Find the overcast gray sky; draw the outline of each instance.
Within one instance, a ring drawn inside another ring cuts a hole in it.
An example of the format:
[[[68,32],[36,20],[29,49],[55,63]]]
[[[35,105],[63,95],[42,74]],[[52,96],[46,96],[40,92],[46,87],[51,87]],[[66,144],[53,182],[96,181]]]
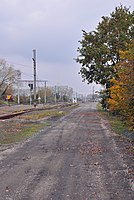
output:
[[[95,30],[96,26],[101,20],[101,16],[108,16],[115,8],[121,4],[127,7],[131,7],[130,11],[134,9],[134,0],[0,0],[0,58],[6,59],[8,63],[13,64],[15,68],[21,70],[23,79],[33,79],[32,54],[33,49],[37,49],[37,78],[41,80],[47,80],[49,85],[67,85],[73,88],[77,93],[87,94],[92,92],[93,85],[87,85],[87,82],[83,83],[81,77],[78,73],[81,66],[72,59],[77,57],[77,49],[79,45],[78,41],[82,39],[82,29],[89,31]],[[97,85],[94,90],[98,90]]]

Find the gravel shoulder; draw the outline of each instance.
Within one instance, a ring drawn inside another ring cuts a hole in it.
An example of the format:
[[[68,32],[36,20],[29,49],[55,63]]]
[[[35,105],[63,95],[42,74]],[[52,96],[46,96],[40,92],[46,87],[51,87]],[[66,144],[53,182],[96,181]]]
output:
[[[50,126],[46,127],[35,136],[19,145],[1,153],[0,168],[0,199],[3,200],[79,200],[130,200],[134,199],[134,194],[133,173],[134,169],[133,160],[134,157],[132,149],[132,143],[128,140],[124,139],[112,132],[109,128],[107,120],[102,118],[96,109],[96,103],[91,103],[83,104],[73,110],[68,115],[64,116],[57,120],[53,120]]]

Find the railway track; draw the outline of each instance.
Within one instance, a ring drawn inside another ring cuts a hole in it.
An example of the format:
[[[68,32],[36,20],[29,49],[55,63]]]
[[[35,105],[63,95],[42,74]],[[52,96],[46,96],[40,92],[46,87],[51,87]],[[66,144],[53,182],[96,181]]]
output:
[[[2,120],[12,118],[16,116],[21,115],[25,113],[31,112],[34,110],[30,109],[26,109],[28,110],[17,111],[7,114],[0,115],[0,120]]]
[[[58,109],[65,107],[71,106],[74,104],[70,103],[63,103],[65,104],[61,103],[63,104],[49,105],[40,107],[23,109],[21,106],[20,110],[18,106],[16,109],[16,110],[11,111],[11,107],[10,106],[10,111],[9,113],[7,108],[7,112],[3,114],[0,114],[0,120],[3,120],[12,118],[16,116],[24,114],[30,112],[42,110]]]

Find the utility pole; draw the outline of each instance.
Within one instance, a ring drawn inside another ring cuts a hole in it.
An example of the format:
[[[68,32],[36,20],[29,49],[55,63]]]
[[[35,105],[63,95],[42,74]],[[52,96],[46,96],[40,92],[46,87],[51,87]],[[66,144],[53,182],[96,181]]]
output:
[[[46,102],[46,85],[47,81],[44,81],[44,88],[45,86],[44,91],[44,102],[46,105],[47,100]]]
[[[32,103],[32,95],[33,85],[34,84],[30,83],[28,85],[30,88],[30,106]]]
[[[56,95],[56,91],[57,89],[55,85],[55,93],[54,100],[56,104],[57,99]]]
[[[33,59],[34,73],[34,107],[36,107],[36,51],[34,48],[33,53],[33,58],[31,59]]]
[[[18,78],[17,76],[18,87],[18,106],[20,103],[20,81],[21,77],[21,73],[18,69],[17,74]]]

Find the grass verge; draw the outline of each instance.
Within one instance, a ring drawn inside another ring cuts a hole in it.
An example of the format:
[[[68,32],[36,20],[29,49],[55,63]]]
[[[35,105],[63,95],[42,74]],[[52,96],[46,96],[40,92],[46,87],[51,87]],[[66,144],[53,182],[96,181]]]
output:
[[[11,120],[4,120],[0,121],[0,128],[1,132],[0,133],[0,145],[10,144],[14,144],[14,143],[23,141],[31,137],[35,134],[37,133],[46,126],[49,126],[50,124],[51,123],[47,121],[46,117],[60,117],[66,114],[67,112],[55,110],[39,110],[41,111],[36,111],[27,113],[14,118]]]
[[[104,118],[108,119],[109,122],[113,131],[118,134],[129,139],[133,141],[134,139],[134,132],[129,130],[129,128],[125,121],[122,120],[121,117],[120,117],[116,115],[114,115],[108,111],[105,111],[102,109],[100,104],[98,104],[98,109],[100,113],[101,113]]]
[[[64,115],[67,113],[63,111],[59,111],[55,109],[51,110],[40,110],[33,112],[27,113],[23,115],[21,115],[18,117],[19,119],[32,120],[40,120],[46,117],[51,117],[58,116],[56,117],[60,116],[59,117]]]
[[[45,122],[41,124],[37,123],[33,123],[29,122],[30,123],[25,122],[21,123],[23,122],[17,122],[13,121],[8,123],[8,127],[5,123],[5,126],[0,128],[2,129],[0,130],[2,130],[0,134],[0,142],[1,146],[3,144],[12,144],[18,142],[20,142],[29,138],[32,136],[44,127],[48,125],[50,125],[46,122]]]

